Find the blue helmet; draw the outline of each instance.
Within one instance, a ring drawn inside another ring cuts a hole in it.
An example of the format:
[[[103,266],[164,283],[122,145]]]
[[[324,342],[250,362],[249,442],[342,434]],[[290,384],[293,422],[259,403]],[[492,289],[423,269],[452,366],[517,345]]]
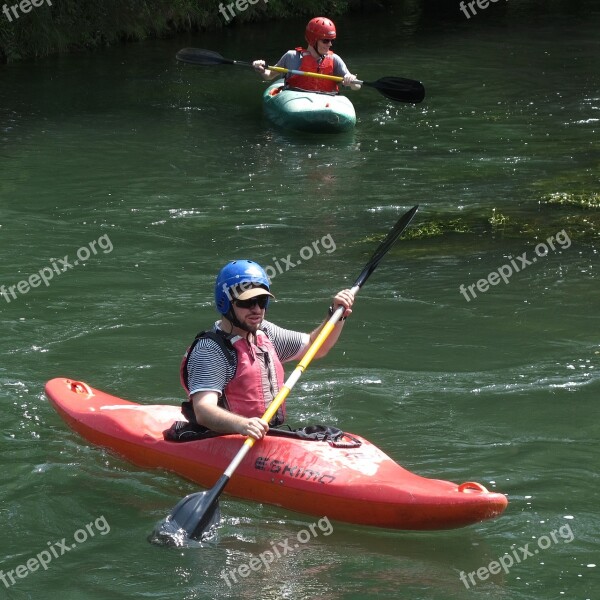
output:
[[[264,288],[270,297],[270,282],[263,268],[255,262],[250,260],[235,260],[230,262],[221,269],[217,276],[215,287],[215,301],[217,310],[220,314],[225,315],[231,310],[231,301],[237,298],[246,291],[258,287]]]

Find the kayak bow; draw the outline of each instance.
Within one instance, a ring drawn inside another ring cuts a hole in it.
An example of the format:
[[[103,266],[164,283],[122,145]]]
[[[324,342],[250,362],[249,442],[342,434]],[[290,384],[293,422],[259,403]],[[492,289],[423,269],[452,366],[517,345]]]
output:
[[[353,129],[356,123],[356,114],[351,101],[345,96],[295,90],[283,89],[283,82],[278,82],[268,87],[262,96],[265,115],[275,124],[280,127],[301,131],[317,133],[338,133]]]

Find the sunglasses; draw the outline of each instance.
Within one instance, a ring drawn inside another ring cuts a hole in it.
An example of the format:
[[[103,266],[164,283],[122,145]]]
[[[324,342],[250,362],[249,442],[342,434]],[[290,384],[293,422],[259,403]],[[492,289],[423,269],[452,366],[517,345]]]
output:
[[[255,306],[258,305],[260,309],[265,309],[268,303],[269,297],[266,295],[262,295],[246,300],[236,300],[235,303],[236,306],[243,309],[249,309]]]
[[[324,44],[333,44],[334,40],[332,39],[321,39],[320,41]]]

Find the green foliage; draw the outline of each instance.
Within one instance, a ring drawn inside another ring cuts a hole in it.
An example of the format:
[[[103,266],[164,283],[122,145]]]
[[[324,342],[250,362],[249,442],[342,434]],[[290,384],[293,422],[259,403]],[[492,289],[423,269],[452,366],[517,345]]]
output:
[[[151,37],[167,36],[179,32],[222,28],[226,25],[218,10],[221,0],[98,0],[94,2],[83,2],[79,0],[54,0],[51,7],[45,4],[15,18],[11,22],[0,11],[0,62],[10,62],[29,57],[34,57],[86,48],[93,48],[111,45],[122,40],[139,40]],[[354,9],[367,10],[382,9],[384,5],[403,4],[410,0],[302,0],[271,0],[252,5],[237,14],[236,23],[322,14],[334,17]],[[16,4],[18,0],[5,0],[8,6]]]
[[[491,217],[489,218],[489,222],[493,228],[506,225],[509,220],[509,218],[498,211],[497,213],[495,208],[493,208]]]
[[[472,232],[472,225],[466,220],[462,218],[456,218],[448,221],[444,220],[434,220],[421,223],[408,229],[405,234],[405,239],[421,239],[433,237],[437,237],[449,234],[460,234]]]
[[[138,40],[153,36],[163,36],[186,30],[220,26],[218,15],[218,2],[212,1],[175,0],[171,2],[166,0],[99,0],[95,2],[81,2],[77,0],[55,0],[50,7],[45,4],[10,21],[0,12],[0,60],[9,61],[78,49],[112,45],[121,40]],[[11,6],[11,0],[6,3]]]
[[[571,206],[585,208],[589,209],[600,208],[600,193],[578,193],[555,192],[548,195],[542,199],[542,202],[546,204],[553,204],[565,206]]]
[[[509,217],[494,208],[490,217],[488,209],[480,209],[462,213],[459,217],[449,220],[439,216],[420,212],[413,223],[403,234],[403,240],[413,242],[412,248],[431,248],[430,242],[432,238],[444,238],[446,243],[451,245],[453,252],[480,246],[483,240],[495,240],[499,238],[530,240],[547,236],[554,232],[566,229],[572,239],[582,243],[596,244],[600,236],[600,212],[574,209],[591,209],[599,207],[600,193],[582,194],[555,193],[550,195],[540,202],[523,207]],[[360,239],[356,244],[380,243],[385,236],[378,234]],[[546,205],[541,211],[538,204]],[[436,246],[440,248],[447,248],[451,246]]]

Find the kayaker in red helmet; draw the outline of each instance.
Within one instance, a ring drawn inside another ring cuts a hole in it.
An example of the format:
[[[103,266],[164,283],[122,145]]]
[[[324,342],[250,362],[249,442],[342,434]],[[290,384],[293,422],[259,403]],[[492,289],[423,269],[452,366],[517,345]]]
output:
[[[333,22],[325,17],[315,17],[306,25],[305,37],[308,45],[306,49],[301,47],[296,48],[285,53],[275,65],[286,69],[340,76],[344,78],[342,84],[356,90],[362,86],[354,81],[358,78],[349,71],[343,60],[330,49],[336,37],[336,28]],[[286,87],[310,91],[334,93],[339,91],[338,84],[334,81],[311,77],[286,74],[285,79]],[[252,64],[265,80],[272,80],[282,75],[277,72],[266,69],[266,62],[262,60],[256,60]]]
[[[282,362],[300,359],[317,336],[326,321],[309,334],[284,329],[264,319],[269,300],[273,295],[270,291],[270,282],[265,272],[257,263],[247,260],[236,260],[229,263],[219,272],[215,286],[215,303],[221,318],[210,331],[200,332],[186,353],[181,364],[181,382],[188,394],[189,400],[182,405],[184,415],[197,432],[215,431],[221,433],[235,433],[260,439],[267,433],[269,427],[282,424],[285,417],[285,406],[281,407],[269,425],[261,417],[284,383]],[[346,308],[344,318],[350,314],[354,298],[350,290],[342,290],[334,297],[329,314],[340,305]],[[336,342],[343,328],[343,321],[340,320],[315,357],[319,358],[326,355]]]

